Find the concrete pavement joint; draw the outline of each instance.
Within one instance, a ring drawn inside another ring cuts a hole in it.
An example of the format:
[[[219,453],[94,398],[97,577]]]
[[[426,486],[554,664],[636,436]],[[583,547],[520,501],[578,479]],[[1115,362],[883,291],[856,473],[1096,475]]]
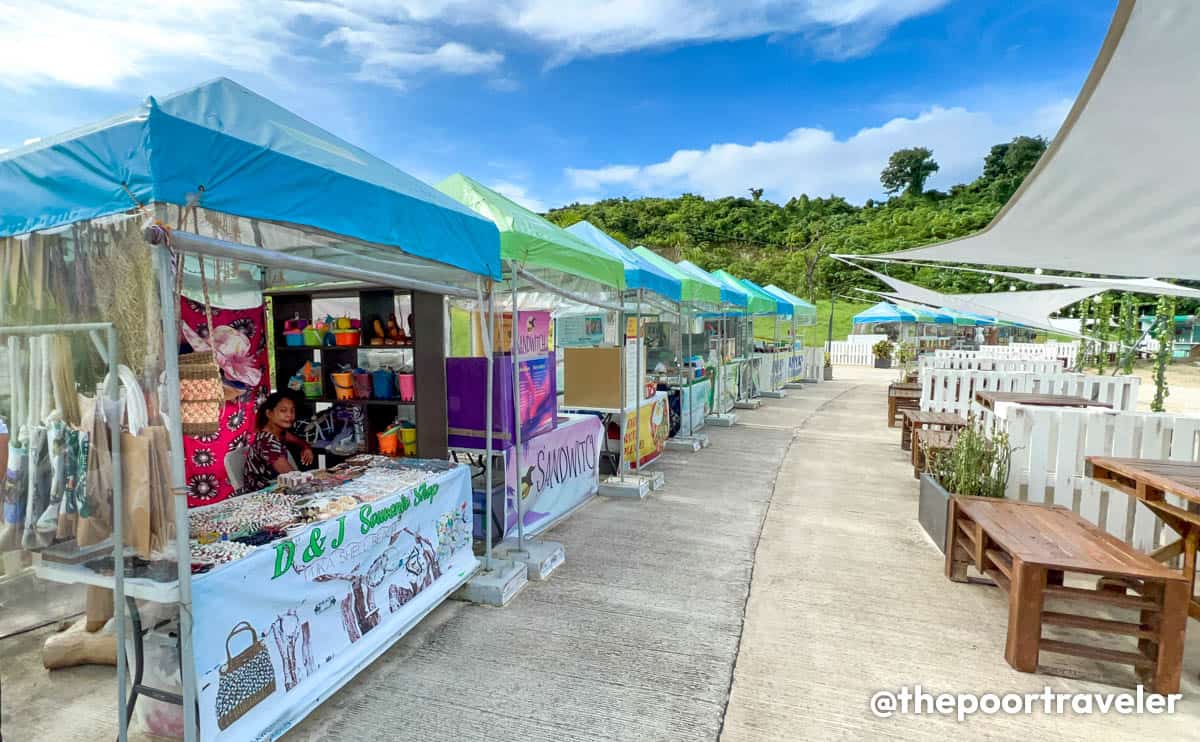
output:
[[[742,617],[739,627],[733,662],[730,667],[728,684],[721,712],[721,718],[715,739],[720,740],[725,728],[726,719],[736,675],[737,666],[745,630],[747,613],[753,587],[755,569],[763,530],[771,511],[779,475],[787,459],[793,445],[799,437],[800,431],[810,420],[834,402],[858,388],[858,383],[853,385],[824,401],[792,427],[793,434],[781,453],[771,480],[771,489],[756,531],[749,576],[746,587],[741,613]],[[773,429],[780,426],[759,426]]]

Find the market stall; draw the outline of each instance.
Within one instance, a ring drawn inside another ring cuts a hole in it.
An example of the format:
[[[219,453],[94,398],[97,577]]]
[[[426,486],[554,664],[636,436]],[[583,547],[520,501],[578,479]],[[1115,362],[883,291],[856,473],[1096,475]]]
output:
[[[785,386],[789,380],[790,360],[794,347],[794,321],[792,304],[769,293],[762,287],[747,279],[739,279],[740,283],[755,299],[772,304],[775,310],[753,319],[753,332],[754,346],[752,359],[756,375],[757,388],[760,396],[770,398],[781,398],[786,396]]]
[[[768,284],[763,290],[769,294],[790,304],[792,308],[792,319],[791,336],[793,341],[789,350],[787,383],[796,383],[807,376],[803,340],[799,332],[799,327],[815,325],[816,319],[816,310],[814,305],[773,284]]]
[[[438,189],[492,221],[500,231],[501,252],[511,290],[505,295],[493,290],[468,310],[487,354],[481,377],[488,397],[494,387],[499,410],[483,404],[486,417],[481,421],[471,401],[482,390],[477,382],[451,389],[447,398],[452,432],[467,434],[451,444],[465,456],[480,455],[486,461],[503,456],[502,504],[496,504],[488,468],[476,509],[484,537],[486,562],[492,562],[494,540],[499,557],[526,565],[531,579],[543,579],[565,559],[561,544],[526,539],[566,517],[597,491],[601,437],[594,423],[579,419],[567,428],[577,440],[567,442],[567,452],[557,460],[572,472],[569,497],[554,477],[546,477],[539,451],[563,450],[562,445],[545,447],[539,436],[556,433],[560,422],[557,408],[558,386],[570,382],[570,368],[560,380],[550,335],[553,315],[589,307],[618,313],[625,272],[620,262],[502,195],[459,173],[437,184]],[[508,345],[508,354],[495,356],[501,362],[493,366],[492,353]],[[610,348],[607,356],[620,359],[621,348]],[[515,514],[515,540],[507,530]],[[547,513],[530,521],[529,512]],[[492,440],[484,442],[479,425]],[[541,491],[535,485],[538,476],[543,477]],[[478,360],[466,359],[465,363],[478,366]],[[502,313],[496,325],[497,303]]]
[[[477,571],[470,541],[470,489],[467,468],[445,463],[443,297],[476,295],[482,280],[500,276],[499,238],[491,224],[406,174],[226,79],[156,100],[129,114],[0,156],[0,246],[12,273],[0,298],[0,333],[9,350],[14,420],[22,420],[8,465],[26,479],[25,502],[5,501],[5,536],[16,528],[40,578],[110,593],[115,636],[116,736],[125,741],[129,717],[157,703],[148,731],[209,740],[279,737],[373,660]],[[324,342],[290,351],[286,332],[317,329],[312,306],[302,315],[298,296],[342,298],[377,291],[381,308],[402,292],[410,309],[413,453],[431,458],[381,456],[365,432],[350,424],[324,463],[291,424],[305,412],[373,404],[325,394],[345,377],[313,372],[334,357],[348,364],[370,344],[360,325],[354,342]],[[272,387],[266,356],[275,343],[276,384],[307,353],[298,404],[285,394],[269,397],[268,424],[244,427],[258,397]],[[235,486],[250,437],[269,451],[277,482],[243,493]],[[144,676],[143,634],[152,630],[176,643],[159,658],[178,667],[154,682]],[[84,643],[104,622],[89,594],[88,625],[47,642],[46,656],[66,642]],[[163,604],[168,633],[140,621],[147,602]],[[269,322],[262,296],[274,293],[293,315]],[[284,463],[285,448],[295,444],[300,464],[325,463],[308,471]]]
[[[622,318],[618,326],[624,329],[625,372],[615,376],[595,373],[596,385],[581,400],[572,388],[573,400],[564,400],[564,408],[597,413],[604,419],[606,430],[615,431],[616,437],[609,435],[617,480],[605,483],[606,494],[633,494],[644,496],[648,488],[657,489],[664,484],[660,473],[650,478],[639,476],[633,485],[625,480],[627,471],[637,470],[640,474],[662,454],[671,429],[669,391],[657,389],[657,385],[647,386],[648,358],[652,352],[667,350],[657,343],[653,349],[645,331],[648,324],[657,325],[678,320],[682,289],[680,282],[645,260],[588,222],[582,220],[566,230],[622,262],[625,271],[626,289],[623,296]],[[556,335],[561,343],[574,341],[580,334],[560,332]],[[600,403],[598,407],[581,407],[588,397]],[[566,318],[559,318],[559,329],[563,329]],[[622,387],[614,395],[613,388],[618,385]]]
[[[647,337],[652,338],[648,360],[651,376],[658,389],[668,393],[668,404],[672,412],[672,430],[666,446],[695,451],[708,445],[708,437],[702,431],[711,408],[711,399],[715,378],[716,363],[709,363],[709,337],[705,334],[701,314],[714,312],[721,304],[719,287],[706,277],[698,277],[682,270],[675,264],[643,246],[638,246],[633,251],[637,256],[679,282],[681,289],[680,311],[676,322],[651,322],[647,328]]]
[[[708,422],[715,425],[730,426],[736,422],[735,408],[739,400],[742,368],[752,349],[752,329],[746,317],[749,296],[743,289],[726,283],[689,261],[684,260],[676,264],[680,269],[696,278],[702,278],[717,286],[720,296],[720,305],[717,311],[703,315],[704,331],[708,337],[711,361],[714,365],[714,378]]]
[[[778,301],[772,297],[763,295],[750,288],[739,278],[723,270],[716,270],[711,273],[715,280],[731,289],[741,291],[746,299],[746,308],[742,313],[731,315],[734,325],[734,334],[737,339],[736,351],[739,364],[736,406],[745,409],[755,409],[760,406],[763,388],[760,384],[761,359],[756,352],[759,344],[754,331],[760,322],[777,327]]]

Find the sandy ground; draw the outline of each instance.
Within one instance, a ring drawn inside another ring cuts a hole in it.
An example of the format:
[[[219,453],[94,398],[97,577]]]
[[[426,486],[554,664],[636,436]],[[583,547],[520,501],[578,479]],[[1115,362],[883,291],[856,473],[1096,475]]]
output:
[[[1178,361],[1167,368],[1168,395],[1165,401],[1165,411],[1177,413],[1200,413],[1200,367],[1186,361]],[[1134,373],[1142,379],[1139,389],[1139,410],[1149,411],[1155,392],[1152,364],[1144,360],[1135,366]]]

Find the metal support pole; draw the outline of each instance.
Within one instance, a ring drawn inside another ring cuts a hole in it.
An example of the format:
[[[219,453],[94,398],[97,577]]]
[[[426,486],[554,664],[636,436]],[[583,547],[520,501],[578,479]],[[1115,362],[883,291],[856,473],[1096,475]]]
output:
[[[619,452],[617,458],[618,481],[623,484],[625,480],[625,472],[627,464],[625,456],[625,443],[628,400],[628,374],[626,346],[627,342],[626,333],[627,314],[625,311],[624,298],[622,295],[622,310],[618,315],[618,333],[620,368],[621,377],[620,384],[620,411],[618,415],[619,437]]]
[[[523,508],[521,486],[522,472],[521,449],[522,439],[521,400],[519,380],[519,361],[518,330],[520,321],[518,303],[518,272],[515,264],[510,264],[512,285],[511,340],[511,356],[514,409],[514,429],[513,442],[514,478],[512,484],[516,500],[518,540],[516,554],[522,554],[524,550],[524,539]],[[506,477],[506,489],[509,484]]]
[[[113,487],[113,510],[114,604],[117,650],[118,731],[118,742],[126,742],[128,733],[127,704],[126,609],[124,586],[125,569],[123,469],[121,455],[122,409],[120,398],[118,340],[115,327],[110,326],[106,333],[106,350],[109,361],[109,374],[106,381],[106,395],[112,404],[112,409],[107,410],[112,457],[111,464]]]
[[[179,590],[181,674],[185,742],[194,742],[198,738],[197,693],[193,644],[193,623],[192,610],[189,529],[187,510],[184,445],[181,424],[178,352],[179,347],[176,298],[174,288],[174,263],[172,253],[167,249],[155,250],[163,335],[165,389],[165,408],[162,413],[166,419],[170,449],[170,466]]]
[[[638,470],[640,480],[640,417],[641,405],[644,395],[641,387],[645,383],[641,373],[641,311],[642,289],[638,288],[637,293],[637,300],[635,318],[635,331],[636,335],[635,346],[635,378],[637,382],[635,386],[635,430],[634,463]]]
[[[480,320],[486,358],[485,462],[485,551],[484,570],[490,572],[493,568],[493,457],[494,368],[494,329],[495,323],[494,300],[494,283],[489,279],[488,284],[486,321],[483,306],[477,306]]]
[[[690,360],[691,341],[689,336],[686,351],[683,338],[685,331],[690,330],[690,312],[686,312],[681,305],[678,322],[680,361],[679,367],[681,379],[681,406],[686,407],[687,430],[686,437],[694,436],[693,423],[691,416],[691,396],[695,391],[692,387],[694,372],[687,369],[686,362]]]

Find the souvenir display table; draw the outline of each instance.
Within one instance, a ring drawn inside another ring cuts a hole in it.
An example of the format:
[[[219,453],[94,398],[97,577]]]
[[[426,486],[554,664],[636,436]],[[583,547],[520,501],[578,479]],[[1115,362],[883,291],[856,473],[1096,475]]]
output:
[[[206,740],[281,735],[386,649],[474,573],[478,564],[471,550],[469,473],[466,467],[440,461],[359,456],[329,471],[298,472],[271,488],[189,511],[195,622],[194,649],[198,678],[201,733]],[[178,695],[141,686],[142,628],[135,598],[169,604],[180,600],[173,562],[149,562],[126,570],[125,591],[134,627],[134,691],[127,705],[131,712],[139,694],[179,704]],[[58,564],[43,557],[36,568],[39,578],[112,588],[111,555],[80,564]]]

